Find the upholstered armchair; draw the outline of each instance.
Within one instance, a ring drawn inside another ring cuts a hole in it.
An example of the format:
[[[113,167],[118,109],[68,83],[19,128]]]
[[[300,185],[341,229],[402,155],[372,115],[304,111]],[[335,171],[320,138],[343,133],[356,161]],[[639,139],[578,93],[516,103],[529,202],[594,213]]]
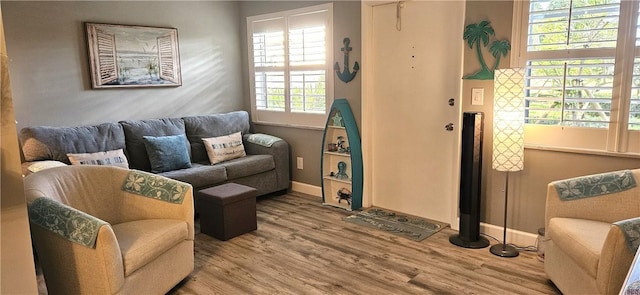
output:
[[[153,174],[111,166],[66,166],[48,169],[29,175],[24,179],[32,236],[38,258],[42,267],[49,294],[164,294],[192,272],[194,268],[194,227],[192,187],[188,184]]]
[[[634,257],[639,241],[640,217],[640,169],[606,173],[556,181],[548,185],[546,204],[546,236],[549,240],[546,245],[544,262],[546,274],[564,294],[618,294]]]

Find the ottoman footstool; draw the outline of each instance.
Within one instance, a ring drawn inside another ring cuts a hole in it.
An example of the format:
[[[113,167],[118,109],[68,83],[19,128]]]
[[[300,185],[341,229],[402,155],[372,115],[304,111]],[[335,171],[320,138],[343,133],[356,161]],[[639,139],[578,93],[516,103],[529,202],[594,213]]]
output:
[[[256,206],[257,189],[234,183],[227,183],[221,185],[201,190],[196,192],[197,203],[197,207],[200,217],[200,224],[201,232],[224,241],[243,234],[257,229]]]

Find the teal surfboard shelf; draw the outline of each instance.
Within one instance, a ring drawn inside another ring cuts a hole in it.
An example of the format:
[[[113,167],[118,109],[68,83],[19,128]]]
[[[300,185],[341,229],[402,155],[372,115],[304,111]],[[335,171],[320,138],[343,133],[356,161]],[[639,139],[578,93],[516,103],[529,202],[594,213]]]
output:
[[[361,146],[361,141],[358,128],[351,109],[346,99],[335,99],[333,103],[325,126],[322,145],[321,171],[322,179],[322,198],[323,204],[351,210],[357,210],[362,208],[363,176],[363,164]]]

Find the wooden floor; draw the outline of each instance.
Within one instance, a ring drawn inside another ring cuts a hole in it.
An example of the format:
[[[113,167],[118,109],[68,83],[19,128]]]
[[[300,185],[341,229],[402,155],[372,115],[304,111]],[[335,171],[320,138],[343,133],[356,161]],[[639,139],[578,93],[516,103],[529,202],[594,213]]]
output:
[[[224,242],[203,234],[197,234],[195,244],[195,271],[168,294],[415,294],[560,294],[544,274],[543,265],[532,252],[523,252],[517,258],[501,258],[490,254],[489,249],[466,249],[449,244],[448,237],[456,232],[447,228],[421,242],[411,240],[343,221],[342,218],[353,213],[340,209],[322,206],[319,198],[293,194],[259,198],[257,206],[258,230]]]

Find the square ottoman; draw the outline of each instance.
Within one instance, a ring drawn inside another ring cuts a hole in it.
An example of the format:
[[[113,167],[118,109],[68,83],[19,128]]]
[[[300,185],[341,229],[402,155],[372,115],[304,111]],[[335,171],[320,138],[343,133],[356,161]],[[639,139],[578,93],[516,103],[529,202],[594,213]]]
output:
[[[257,229],[256,206],[257,189],[234,183],[227,183],[221,185],[196,191],[197,207],[200,217],[200,224],[201,232],[224,241],[243,234]]]

